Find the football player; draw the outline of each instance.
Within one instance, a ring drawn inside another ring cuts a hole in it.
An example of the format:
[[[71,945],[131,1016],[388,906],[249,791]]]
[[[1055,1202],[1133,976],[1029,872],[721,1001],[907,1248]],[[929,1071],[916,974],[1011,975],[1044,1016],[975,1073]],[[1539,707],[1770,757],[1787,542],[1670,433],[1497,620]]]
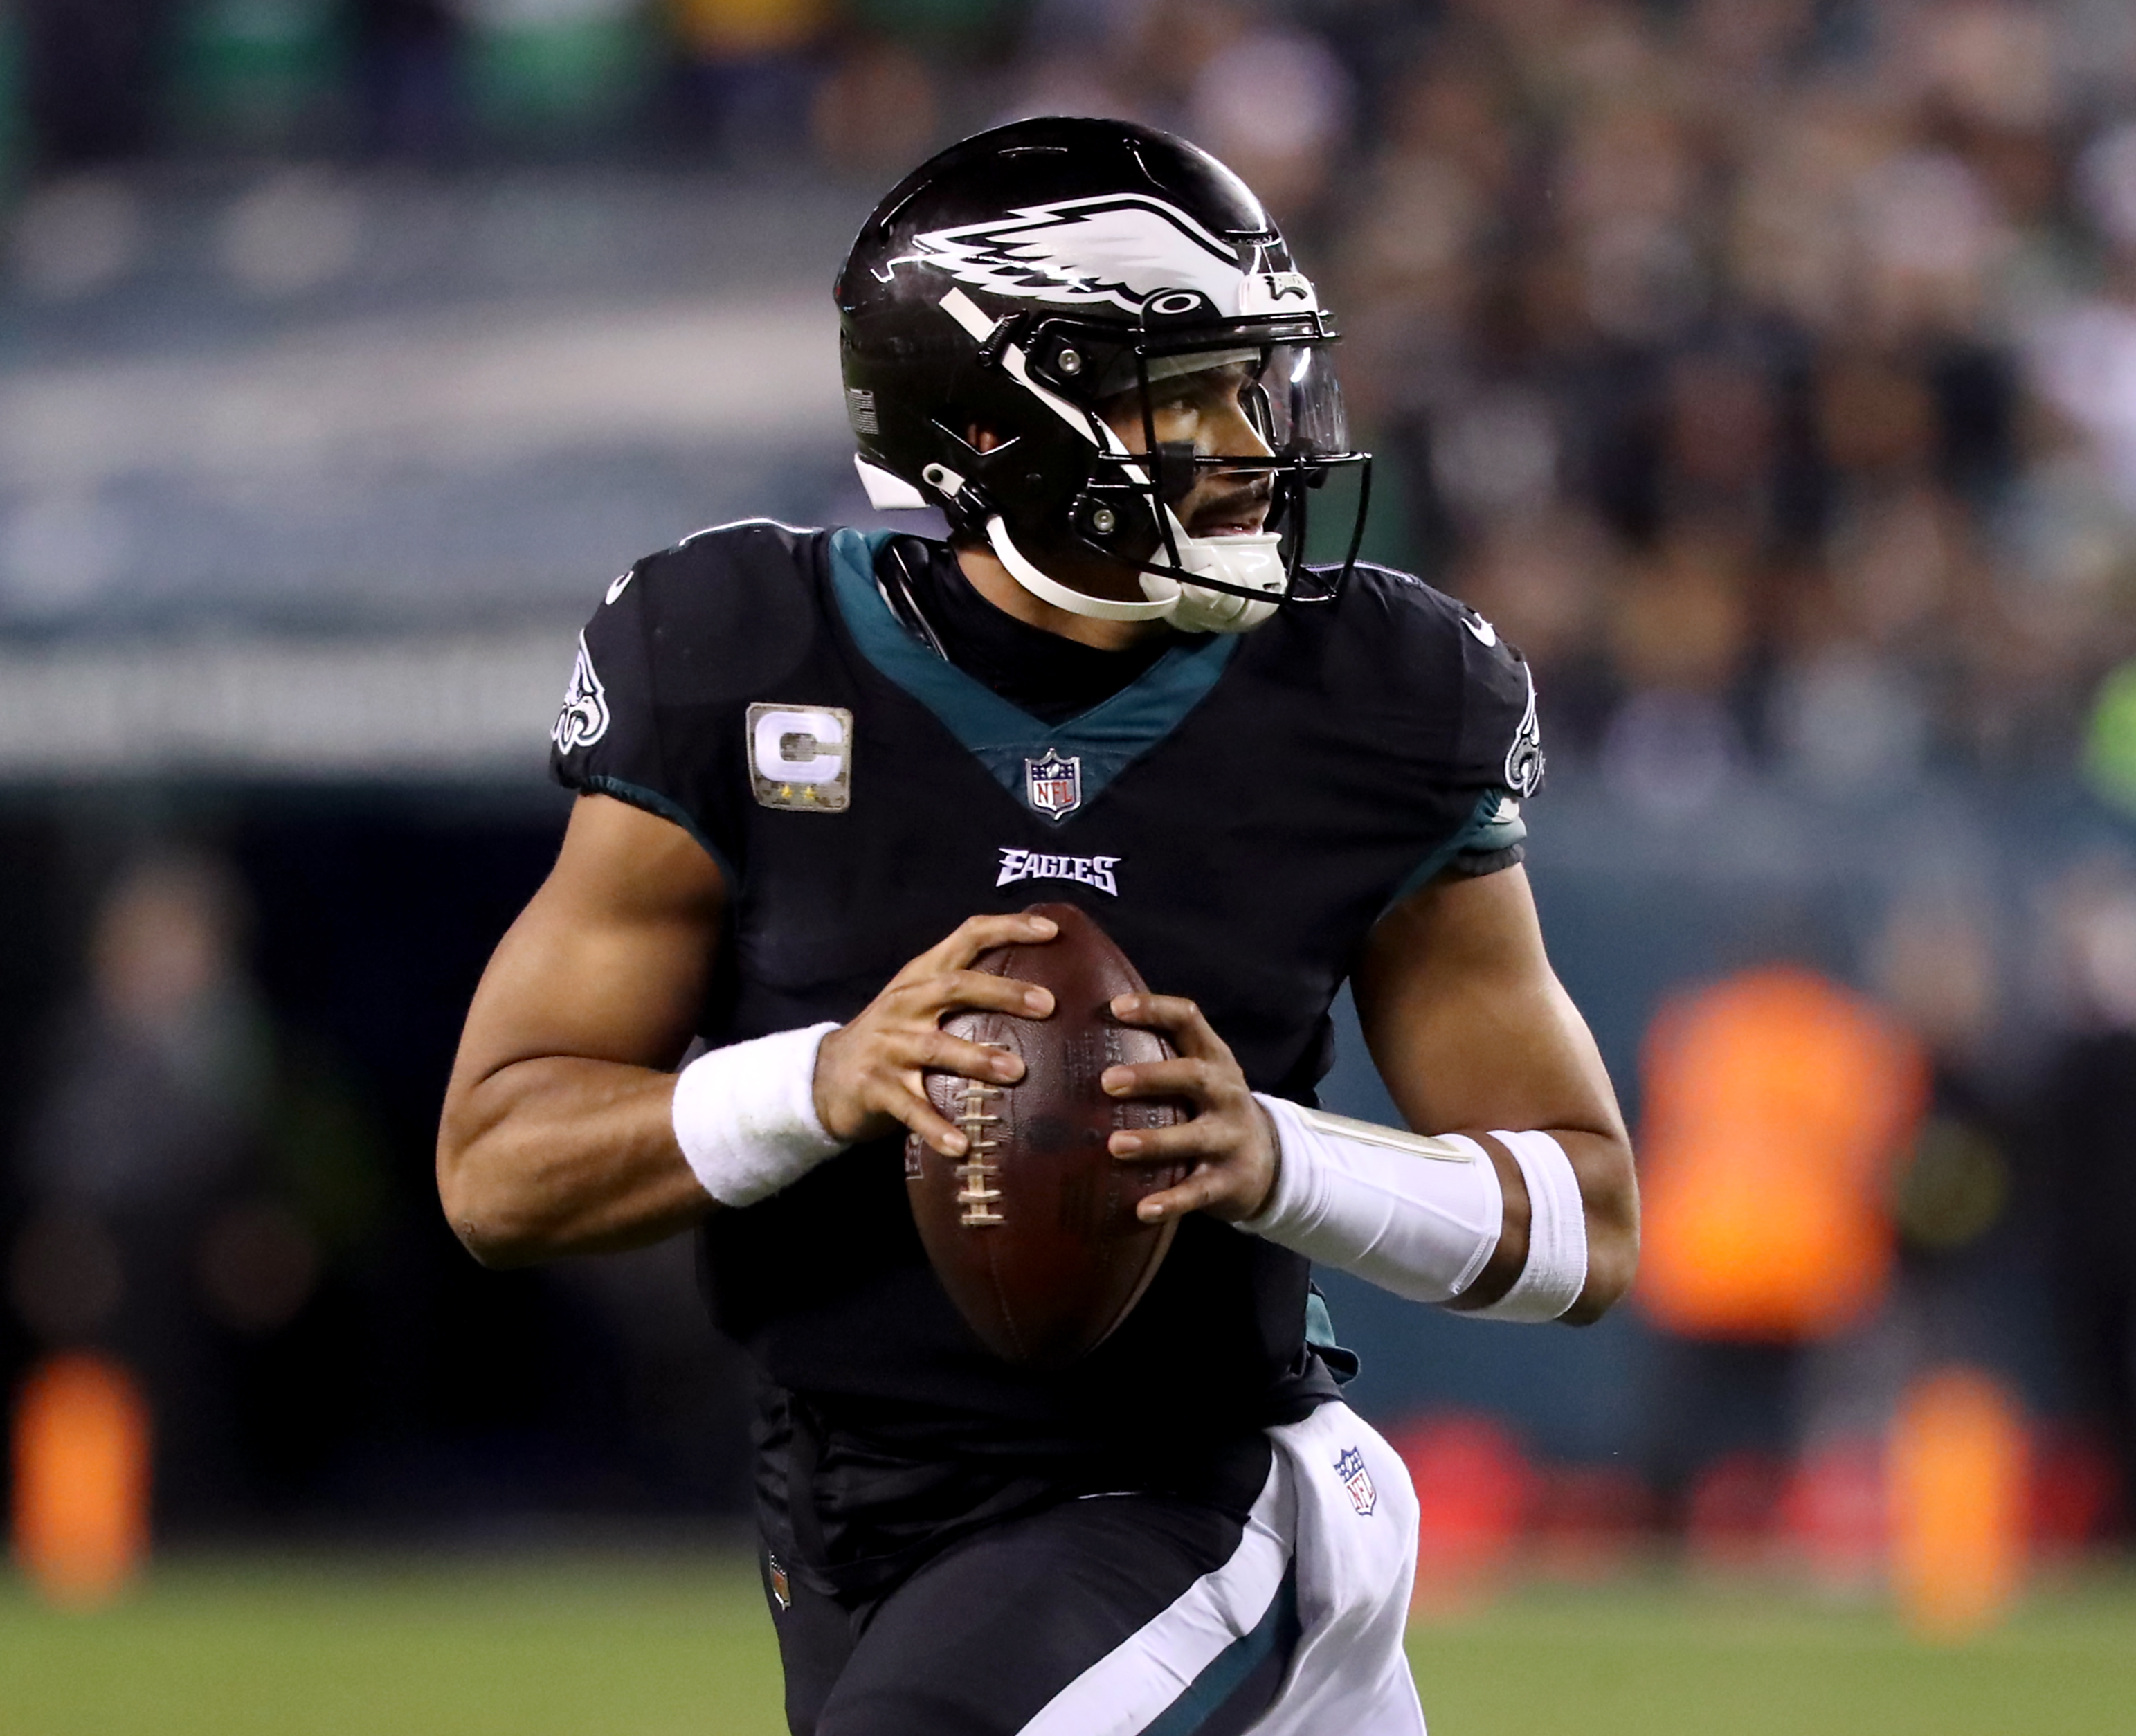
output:
[[[1116,121],[1046,119],[997,129],[949,149],[893,188],[860,233],[837,283],[848,415],[874,503],[943,512],[949,539],[750,521],[701,532],[618,578],[589,623],[554,740],[556,774],[580,794],[555,870],[498,948],[470,1011],[439,1133],[439,1189],[452,1224],[479,1259],[503,1265],[697,1232],[713,1315],[760,1370],[757,1494],[765,1576],[796,1736],[1422,1730],[1401,1641],[1414,1563],[1416,1507],[1400,1461],[1339,1397],[1350,1372],[1308,1275],[1317,1260],[1429,1302],[1514,1321],[1593,1321],[1630,1282],[1638,1210],[1627,1134],[1591,1038],[1548,966],[1522,863],[1522,809],[1541,773],[1529,672],[1483,618],[1410,577],[1355,560],[1307,561],[1308,512],[1369,463],[1347,444],[1326,311],[1252,192],[1204,152]],[[1168,1259],[1131,1317],[1080,1365],[1047,1374],[996,1360],[958,1316],[926,1263],[905,1201],[900,1145],[909,1132],[954,1158],[965,1136],[928,1106],[922,1069],[1010,1083],[1022,1063],[941,1030],[960,1009],[1044,1014],[1044,992],[972,970],[984,949],[1051,934],[1023,905],[1065,898],[1090,910],[1155,987],[1113,1011],[1167,1035],[1178,1059],[1108,1070],[1106,1090],[1191,1099],[1191,1120],[1110,1142],[1117,1161],[1191,1159],[1190,1173],[1140,1209],[1179,1222]],[[1347,979],[1407,1134],[1319,1114],[1332,1001]]]

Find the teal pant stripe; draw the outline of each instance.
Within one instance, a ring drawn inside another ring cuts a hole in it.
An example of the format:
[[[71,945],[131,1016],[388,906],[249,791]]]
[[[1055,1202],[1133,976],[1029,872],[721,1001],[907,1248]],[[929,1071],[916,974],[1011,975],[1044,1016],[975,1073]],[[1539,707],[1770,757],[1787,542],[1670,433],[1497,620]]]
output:
[[[1299,1636],[1295,1559],[1289,1564],[1266,1612],[1255,1627],[1222,1651],[1167,1709],[1143,1729],[1143,1736],[1195,1736],[1258,1668],[1279,1652],[1287,1655],[1296,1645]]]

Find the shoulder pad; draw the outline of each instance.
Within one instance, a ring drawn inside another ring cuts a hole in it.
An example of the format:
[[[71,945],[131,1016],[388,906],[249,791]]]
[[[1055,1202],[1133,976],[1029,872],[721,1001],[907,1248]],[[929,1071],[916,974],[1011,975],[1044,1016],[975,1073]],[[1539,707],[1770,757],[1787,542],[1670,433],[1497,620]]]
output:
[[[806,656],[821,615],[815,567],[823,533],[764,520],[749,520],[702,530],[669,549],[645,557],[610,586],[595,619],[612,613],[632,614],[643,637],[651,696],[660,705],[713,705],[755,686]]]
[[[1437,745],[1430,756],[1446,774],[1464,783],[1503,786],[1522,798],[1534,794],[1543,769],[1531,671],[1522,656],[1478,612],[1410,574],[1360,561],[1338,602],[1319,612],[1338,618],[1333,629],[1352,646],[1353,656],[1381,666],[1388,681],[1440,716],[1444,728],[1428,732]]]

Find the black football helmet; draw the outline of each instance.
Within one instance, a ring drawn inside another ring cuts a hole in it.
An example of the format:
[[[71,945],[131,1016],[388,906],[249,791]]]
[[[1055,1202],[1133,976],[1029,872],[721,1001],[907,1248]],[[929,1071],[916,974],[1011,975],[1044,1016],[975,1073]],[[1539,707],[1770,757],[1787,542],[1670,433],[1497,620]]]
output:
[[[914,171],[886,196],[860,231],[837,281],[845,395],[862,479],[876,507],[940,507],[955,535],[988,544],[1018,581],[1049,602],[1087,616],[1168,620],[1192,631],[1240,631],[1267,618],[1279,604],[1331,600],[1354,563],[1368,495],[1370,455],[1352,450],[1329,352],[1337,333],[1265,211],[1241,180],[1207,153],[1177,138],[1120,120],[1052,118],[1018,122],[967,138]],[[1248,478],[1269,492],[1269,511],[1260,533],[1194,537],[1173,510],[1209,472]],[[1210,453],[1191,441],[1159,441],[1153,406],[1188,390],[1219,390],[1252,432],[1231,442],[1259,449]],[[1308,497],[1337,466],[1359,468],[1347,557],[1333,570],[1304,566]],[[1094,597],[1046,572],[1096,555],[1140,574],[1141,602]],[[1139,419],[1144,436],[1137,451],[1116,430]],[[970,437],[979,429],[994,437],[984,451]]]

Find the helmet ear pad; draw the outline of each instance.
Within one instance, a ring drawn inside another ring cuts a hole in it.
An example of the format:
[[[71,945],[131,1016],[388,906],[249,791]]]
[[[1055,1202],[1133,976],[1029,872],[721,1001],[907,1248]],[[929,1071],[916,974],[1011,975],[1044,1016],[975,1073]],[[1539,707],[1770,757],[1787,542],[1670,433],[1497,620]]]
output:
[[[1138,593],[1145,562],[1165,556],[1165,541],[1146,485],[1131,482],[1118,459],[1106,456],[1063,424],[1058,431],[1036,429],[974,458],[978,487],[1010,528],[1020,547],[1039,567],[1065,579],[1072,573],[1102,573],[1116,581],[1104,589]]]
[[[1130,573],[1163,549],[1163,539],[1145,483],[1133,482],[1118,457],[1100,451],[1090,434],[1059,416],[1037,409],[1028,390],[1002,371],[981,364],[970,371],[985,376],[983,386],[967,376],[956,396],[957,411],[970,419],[962,429],[937,419],[928,432],[941,460],[968,481],[964,497],[949,507],[958,534],[978,534],[990,515],[1002,516],[1021,547],[1043,567],[1068,571],[1102,560]],[[981,449],[973,438],[1003,427],[1019,430]],[[985,414],[989,401],[1007,393],[991,424]]]

